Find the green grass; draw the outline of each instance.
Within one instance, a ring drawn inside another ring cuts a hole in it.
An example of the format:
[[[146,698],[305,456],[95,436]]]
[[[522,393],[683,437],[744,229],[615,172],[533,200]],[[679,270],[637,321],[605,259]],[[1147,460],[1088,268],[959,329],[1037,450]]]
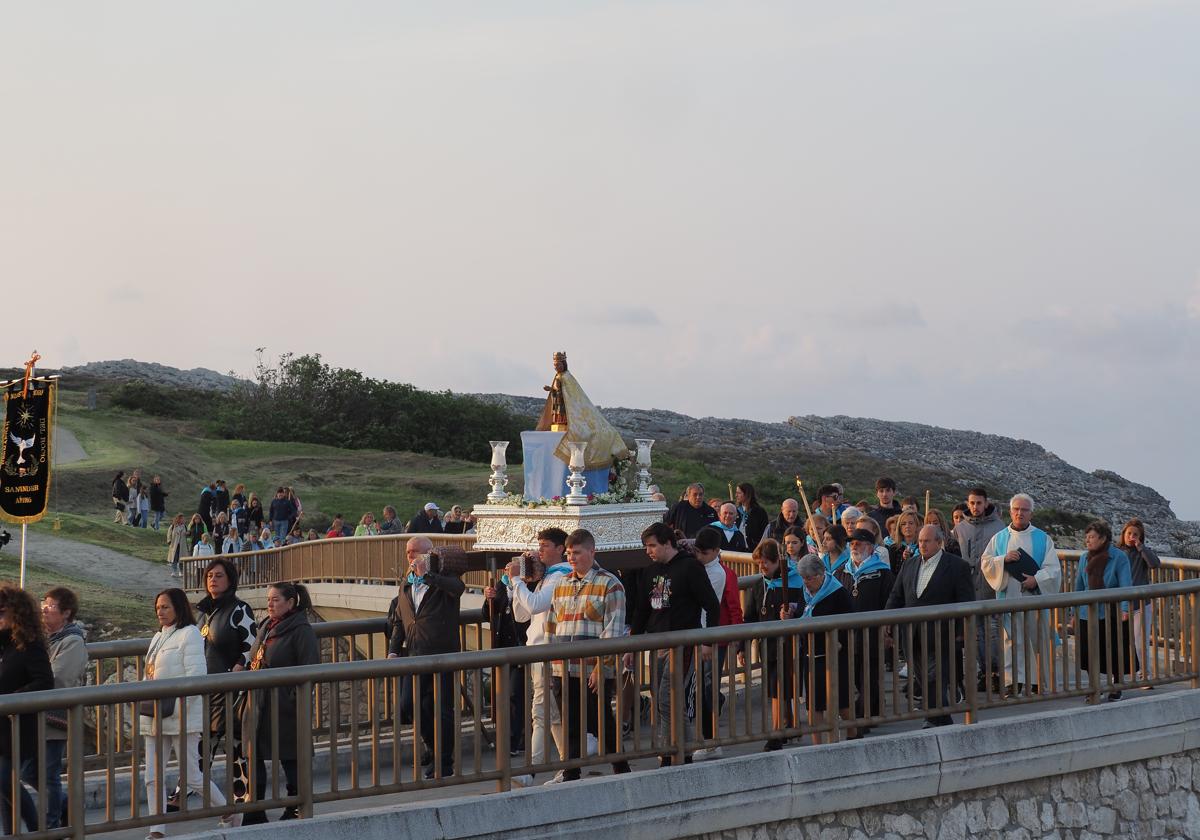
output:
[[[88,641],[149,636],[156,626],[151,597],[115,591],[82,578],[73,577],[32,565],[26,565],[26,589],[39,600],[46,591],[56,586],[65,586],[73,590],[80,598],[80,618],[90,629]],[[19,557],[6,551],[0,554],[0,578],[19,581]]]
[[[304,504],[305,524],[323,529],[337,512],[355,524],[366,510],[379,516],[384,504],[392,504],[406,521],[428,501],[435,501],[444,509],[455,503],[468,507],[482,501],[489,489],[487,465],[413,453],[339,449],[331,446],[207,438],[200,423],[147,416],[114,408],[89,410],[65,400],[60,403],[59,423],[74,433],[89,456],[86,460],[59,466],[51,494],[51,510],[77,516],[76,522],[64,515],[61,535],[107,546],[149,559],[162,559],[156,539],[112,524],[111,481],[117,471],[141,467],[144,479],[160,473],[168,493],[167,514],[183,513],[189,518],[196,508],[202,486],[212,479],[225,478],[231,491],[238,482],[257,493],[267,508],[277,485],[293,486]],[[520,490],[519,474],[510,481],[509,490]]]

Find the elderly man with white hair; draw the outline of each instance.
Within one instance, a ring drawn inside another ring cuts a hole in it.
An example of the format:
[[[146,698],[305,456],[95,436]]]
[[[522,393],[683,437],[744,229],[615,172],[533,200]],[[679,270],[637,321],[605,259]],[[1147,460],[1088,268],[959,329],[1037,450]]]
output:
[[[848,507],[842,512],[840,523],[849,535],[858,527],[857,523],[864,515],[860,509],[856,507]]]
[[[1061,590],[1062,569],[1052,538],[1031,523],[1034,501],[1028,494],[1019,493],[1010,500],[1011,525],[992,536],[980,559],[981,574],[996,593],[996,598],[1001,600],[1025,598],[1043,594],[1055,594]],[[1003,616],[1004,667],[1010,695],[1026,690],[1036,694],[1039,686],[1053,682],[1054,633],[1048,610],[1031,610],[1015,616]]]

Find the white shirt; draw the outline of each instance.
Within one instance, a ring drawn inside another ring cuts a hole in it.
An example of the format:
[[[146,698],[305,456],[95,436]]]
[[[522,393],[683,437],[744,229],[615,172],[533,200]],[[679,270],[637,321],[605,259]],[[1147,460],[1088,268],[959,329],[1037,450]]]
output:
[[[927,559],[922,559],[918,572],[917,583],[917,596],[921,597],[936,570],[942,556],[943,551],[939,549],[933,556]]]
[[[531,592],[522,578],[510,578],[509,585],[510,596],[513,606],[513,615],[518,622],[529,621],[526,641],[527,645],[543,644],[549,642],[545,629],[546,617],[551,606],[555,587],[566,577],[565,573],[555,572],[546,576],[538,584],[535,590]]]
[[[424,583],[423,579],[414,582],[411,588],[411,594],[414,606],[414,612],[419,609],[423,599],[429,590],[429,586]]]
[[[719,554],[709,563],[703,565],[711,585],[718,600],[718,604],[722,601],[726,580],[725,568],[720,563]],[[701,610],[701,626],[706,628],[706,612]]]

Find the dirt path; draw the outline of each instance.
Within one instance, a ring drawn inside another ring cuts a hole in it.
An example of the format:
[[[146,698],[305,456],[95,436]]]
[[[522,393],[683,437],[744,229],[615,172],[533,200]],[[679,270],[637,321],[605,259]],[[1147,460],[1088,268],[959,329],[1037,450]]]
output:
[[[171,577],[166,563],[153,563],[109,549],[58,537],[29,532],[26,562],[50,570],[58,571],[75,578],[88,580],[118,591],[152,596],[165,588],[179,586],[179,579]],[[19,556],[19,533],[14,533],[14,539],[5,549],[5,553]]]

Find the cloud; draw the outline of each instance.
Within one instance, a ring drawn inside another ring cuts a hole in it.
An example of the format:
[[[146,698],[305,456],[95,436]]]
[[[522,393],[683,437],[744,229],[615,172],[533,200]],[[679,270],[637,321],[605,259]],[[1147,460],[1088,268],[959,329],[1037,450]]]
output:
[[[1191,320],[1200,320],[1200,277],[1198,277],[1193,287],[1192,293],[1187,301],[1187,311],[1188,315]]]
[[[595,316],[594,323],[618,326],[630,326],[641,327],[661,325],[661,321],[653,311],[645,307],[631,306],[610,306],[603,310]]]

